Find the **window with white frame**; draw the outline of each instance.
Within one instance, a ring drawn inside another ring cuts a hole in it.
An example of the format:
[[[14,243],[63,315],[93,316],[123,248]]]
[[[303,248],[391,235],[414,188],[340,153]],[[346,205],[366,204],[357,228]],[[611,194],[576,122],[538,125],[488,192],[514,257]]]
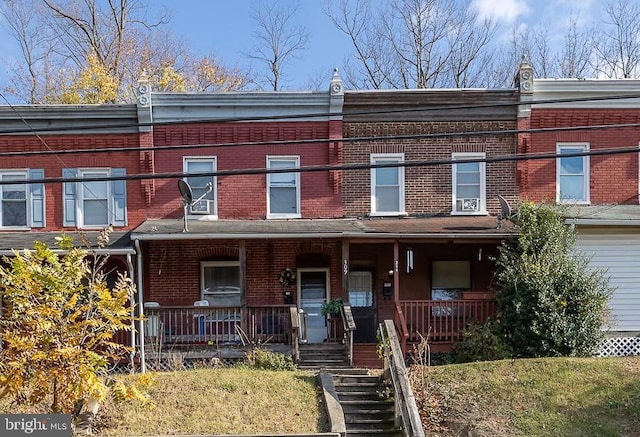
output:
[[[485,162],[461,162],[452,164],[452,214],[486,214],[486,194],[485,190],[486,182]],[[485,159],[485,153],[452,153],[452,161],[459,161],[479,159]]]
[[[189,176],[184,179],[191,188],[194,201],[199,200],[190,206],[189,213],[196,215],[206,215],[217,216],[217,204],[216,200],[217,196],[216,177],[210,174],[216,171],[216,157],[186,157],[184,160],[184,172],[192,174],[195,173],[209,173],[208,175],[196,176]]]
[[[201,264],[201,275],[202,299],[208,301],[210,306],[225,307],[240,306],[241,302],[241,292],[240,265],[239,261],[203,261]]]
[[[95,179],[87,182],[64,182],[63,187],[63,225],[87,228],[103,228],[110,225],[117,226],[126,226],[126,183],[124,179],[126,173],[125,168],[65,168],[63,172],[63,178],[68,179],[72,178]],[[106,178],[119,177],[123,178],[118,180],[110,180]]]
[[[564,157],[560,156],[557,160],[556,168],[557,172],[557,189],[556,198],[558,203],[589,203],[589,156],[570,156]],[[557,151],[558,155],[583,153],[589,151],[589,144],[557,144]]]
[[[370,159],[371,165],[390,165],[387,167],[376,167],[371,169],[371,215],[399,215],[405,213],[404,184],[404,167],[393,165],[404,162],[404,154],[388,154],[371,154]]]
[[[298,218],[301,216],[300,211],[300,172],[267,173],[267,218]],[[299,168],[299,156],[267,156],[267,168],[278,170],[292,168]]]
[[[44,227],[44,187],[42,183],[31,184],[21,183],[27,179],[42,179],[45,172],[41,169],[23,170],[4,170],[0,172],[0,181],[2,184],[0,191],[0,226],[3,228],[13,228]]]

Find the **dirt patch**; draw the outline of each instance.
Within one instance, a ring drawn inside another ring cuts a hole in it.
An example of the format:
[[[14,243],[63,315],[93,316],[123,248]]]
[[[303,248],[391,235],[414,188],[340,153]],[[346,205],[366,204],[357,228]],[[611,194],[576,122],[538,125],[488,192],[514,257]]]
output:
[[[411,382],[421,416],[422,423],[428,435],[438,437],[489,437],[512,436],[517,434],[517,430],[513,427],[508,418],[487,410],[480,398],[474,394],[466,392],[464,388],[448,380],[439,379],[439,375],[432,375],[431,368],[419,369],[413,367],[411,374]]]

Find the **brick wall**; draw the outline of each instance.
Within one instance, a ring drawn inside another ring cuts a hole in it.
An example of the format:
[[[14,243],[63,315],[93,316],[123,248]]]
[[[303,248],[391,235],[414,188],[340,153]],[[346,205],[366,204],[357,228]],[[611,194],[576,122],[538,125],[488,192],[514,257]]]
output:
[[[342,282],[340,265],[341,255],[341,243],[335,240],[253,240],[246,242],[246,301],[248,305],[284,304],[283,287],[279,282],[280,272],[286,268],[296,269],[302,267],[329,268],[331,297],[342,296]],[[191,305],[200,298],[200,261],[227,259],[239,260],[239,242],[230,240],[184,241],[151,242],[144,245],[143,250],[145,257],[145,301],[156,301],[163,305]]]
[[[590,157],[590,199],[592,204],[638,204],[638,152],[622,154]],[[627,127],[622,128],[563,131],[553,131],[531,134],[526,152],[531,153],[555,152],[557,143],[562,142],[589,143],[590,152],[618,147],[637,147],[640,142],[640,127]],[[593,126],[609,124],[640,123],[640,110],[631,109],[532,109],[531,129],[577,126]],[[556,159],[550,159],[528,161],[520,167],[522,183],[521,194],[522,198],[537,201],[548,200],[556,202]]]
[[[186,150],[155,151],[155,168],[157,172],[183,172],[183,156],[216,156],[218,170],[265,169],[267,155],[300,155],[300,166],[327,165],[337,150],[328,143],[313,140],[329,138],[329,122],[292,122],[266,123],[227,123],[193,124],[159,127],[154,128],[154,142],[156,146],[175,145],[192,145],[213,144],[209,147]],[[217,181],[218,197],[218,215],[220,219],[262,219],[266,217],[266,175],[220,176]],[[303,218],[338,217],[343,216],[339,190],[334,190],[335,178],[328,171],[301,173],[301,213]],[[156,195],[148,215],[153,218],[179,218],[182,214],[182,204],[177,188],[177,180],[156,180]],[[285,145],[240,145],[228,147],[218,147],[212,145],[239,143],[268,142],[309,139],[309,143]]]
[[[453,152],[485,152],[487,158],[512,154],[516,149],[516,137],[512,134],[500,135],[458,136],[438,138],[391,140],[371,142],[345,142],[343,148],[344,163],[369,163],[371,153],[404,153],[404,161],[450,161]],[[452,195],[452,176],[451,165],[442,165],[405,168],[405,209],[408,214],[447,214],[451,213]],[[480,122],[402,122],[344,123],[345,138],[442,133],[505,130],[515,129],[515,122],[486,121]],[[518,189],[516,183],[516,166],[514,162],[487,163],[486,170],[486,188],[487,208],[490,213],[499,213],[499,205],[495,195],[500,193],[511,200],[517,199]],[[345,170],[343,177],[343,203],[346,216],[361,216],[371,213],[370,198],[370,170]]]
[[[13,169],[44,168],[46,178],[62,177],[62,168],[94,167],[105,168],[126,168],[127,174],[136,174],[142,172],[139,152],[135,151],[122,152],[76,154],[46,155],[3,157],[0,161],[0,169]],[[50,135],[42,136],[42,141],[33,135],[0,136],[0,152],[16,151],[69,150],[78,149],[139,147],[139,134],[75,134],[73,135]],[[48,183],[45,187],[46,227],[37,230],[49,231],[62,229],[63,216],[62,207],[62,183]],[[145,203],[140,181],[130,179],[127,183],[127,193],[128,229],[133,229],[145,220]]]

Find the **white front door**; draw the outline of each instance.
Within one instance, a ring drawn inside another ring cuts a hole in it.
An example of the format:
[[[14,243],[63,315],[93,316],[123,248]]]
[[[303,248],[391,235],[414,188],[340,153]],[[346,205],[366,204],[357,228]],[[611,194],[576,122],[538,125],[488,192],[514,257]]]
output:
[[[327,338],[327,333],[326,318],[321,312],[322,305],[326,302],[329,295],[328,276],[329,272],[328,269],[298,269],[298,276],[299,304],[301,309],[305,312],[307,320],[306,327],[306,338],[309,343],[323,343]]]

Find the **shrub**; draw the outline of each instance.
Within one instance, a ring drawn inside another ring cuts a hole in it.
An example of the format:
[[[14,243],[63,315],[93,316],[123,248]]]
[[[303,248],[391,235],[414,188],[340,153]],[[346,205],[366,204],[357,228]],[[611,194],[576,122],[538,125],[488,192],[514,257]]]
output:
[[[612,292],[604,271],[588,268],[589,260],[581,256],[575,249],[575,233],[551,205],[536,205],[530,202],[520,206],[517,215],[518,236],[502,244],[498,261],[498,309],[507,344],[516,356],[528,357],[551,356],[588,356],[596,350],[601,340],[608,313],[608,300]]]
[[[261,348],[255,348],[246,354],[246,362],[249,366],[265,370],[295,370],[296,366],[292,357],[281,353],[269,351]]]
[[[473,324],[462,332],[462,340],[454,344],[454,355],[456,362],[461,363],[467,362],[500,360],[501,359],[508,358],[510,354],[504,343],[502,329],[498,321],[490,319],[483,323],[477,324]]]

